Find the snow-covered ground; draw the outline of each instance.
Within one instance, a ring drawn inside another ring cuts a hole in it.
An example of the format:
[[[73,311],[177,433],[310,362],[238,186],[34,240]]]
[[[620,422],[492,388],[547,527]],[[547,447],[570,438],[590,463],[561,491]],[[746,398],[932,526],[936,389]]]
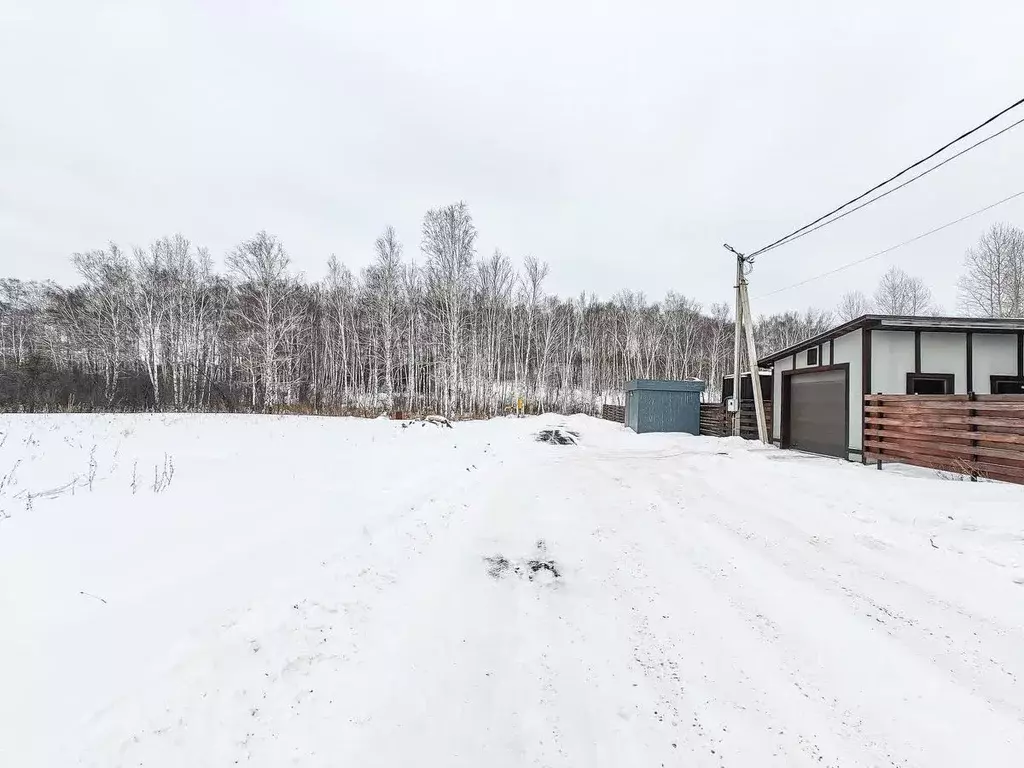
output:
[[[443,427],[343,419],[175,416],[5,416],[0,419],[0,761],[2,766],[598,766],[1021,766],[1024,753],[1024,487],[951,481],[927,472],[884,471],[727,440],[671,435],[633,435],[620,426],[584,417],[505,419]],[[532,439],[541,428],[557,426],[579,432],[579,445],[546,445]]]

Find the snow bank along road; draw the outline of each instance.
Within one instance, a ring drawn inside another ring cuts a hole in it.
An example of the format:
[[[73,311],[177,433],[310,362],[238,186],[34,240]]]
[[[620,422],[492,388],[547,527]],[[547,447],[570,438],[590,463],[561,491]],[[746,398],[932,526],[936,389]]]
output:
[[[873,469],[726,440],[677,436],[636,436],[617,425],[581,417],[508,419],[443,428],[378,421],[202,416],[5,416],[0,428],[0,765],[7,766],[705,766],[1021,766],[1024,755],[1024,488]],[[579,445],[543,445],[533,439],[539,429],[561,425],[579,433]]]

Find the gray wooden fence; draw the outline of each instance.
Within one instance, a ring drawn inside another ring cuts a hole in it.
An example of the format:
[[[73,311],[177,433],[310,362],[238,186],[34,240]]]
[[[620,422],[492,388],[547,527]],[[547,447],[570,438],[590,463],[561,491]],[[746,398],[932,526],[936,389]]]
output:
[[[728,413],[723,405],[719,403],[702,403],[700,414],[700,434],[717,437],[728,436],[732,434],[732,414]],[[740,436],[745,439],[758,440],[758,435],[755,406],[752,399],[741,401],[740,419],[741,425]],[[772,430],[772,401],[765,401],[766,422],[769,436]]]
[[[617,405],[603,404],[601,410],[601,418],[607,420],[625,424],[625,406]]]

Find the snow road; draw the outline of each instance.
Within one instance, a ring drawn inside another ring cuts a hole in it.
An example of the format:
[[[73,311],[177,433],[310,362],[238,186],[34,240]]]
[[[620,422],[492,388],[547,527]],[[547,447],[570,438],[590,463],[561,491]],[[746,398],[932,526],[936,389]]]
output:
[[[442,428],[377,421],[209,416],[5,416],[0,425],[0,766],[600,766],[1017,766],[1024,745],[1024,487],[957,482],[924,472],[873,469],[769,449],[736,440],[632,434],[617,425],[583,417],[507,419]],[[532,437],[552,425],[579,431],[579,446],[544,445]],[[550,562],[558,574],[527,566],[530,559]]]

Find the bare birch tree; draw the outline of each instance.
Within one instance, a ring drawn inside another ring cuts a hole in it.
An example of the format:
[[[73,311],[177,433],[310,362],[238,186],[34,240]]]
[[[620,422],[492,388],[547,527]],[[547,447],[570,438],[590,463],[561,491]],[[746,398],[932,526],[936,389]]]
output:
[[[931,291],[920,278],[910,276],[900,268],[893,266],[882,276],[874,296],[874,304],[877,311],[883,314],[893,315],[914,316],[926,314],[929,310],[931,299]]]
[[[288,272],[289,259],[280,242],[273,236],[261,231],[251,239],[245,241],[229,254],[227,264],[237,282],[237,302],[234,310],[236,319],[245,334],[243,345],[247,350],[251,381],[252,405],[262,404],[268,410],[281,400],[280,359],[284,340],[290,325],[294,320],[293,291]]]
[[[972,316],[1014,318],[1024,316],[1024,232],[1019,228],[1000,223],[994,225],[982,235],[977,244],[966,252],[964,262],[964,272],[958,281],[959,303],[965,313]]]
[[[864,293],[858,290],[855,290],[844,293],[836,310],[836,314],[841,321],[847,322],[872,312],[872,306],[871,302]]]
[[[426,283],[428,307],[440,328],[447,378],[443,391],[443,405],[447,413],[455,413],[461,404],[459,399],[461,343],[465,321],[465,314],[471,295],[476,234],[471,215],[465,203],[461,202],[428,211],[423,220],[421,248],[426,258]]]
[[[531,255],[524,259],[524,275],[522,279],[521,291],[522,301],[525,307],[525,319],[522,331],[524,342],[521,346],[523,356],[521,372],[521,378],[525,387],[530,388],[530,364],[534,341],[536,318],[539,306],[543,298],[543,284],[549,273],[548,263],[540,261]],[[516,387],[518,391],[520,376],[516,376]],[[532,392],[536,393],[536,382],[535,380]]]
[[[403,268],[401,262],[402,248],[393,227],[388,226],[375,242],[375,262],[367,269],[365,278],[369,309],[376,343],[374,362],[383,377],[383,391],[386,395],[389,409],[394,406],[394,364],[401,312]]]
[[[107,250],[74,254],[71,259],[90,290],[83,294],[85,300],[81,306],[82,316],[66,318],[70,327],[77,326],[78,335],[86,337],[82,340],[102,356],[104,362],[105,392],[108,404],[112,403],[123,367],[132,355],[133,331],[131,316],[131,275],[128,260],[116,244],[110,243]],[[72,305],[68,303],[66,307],[70,310]]]

